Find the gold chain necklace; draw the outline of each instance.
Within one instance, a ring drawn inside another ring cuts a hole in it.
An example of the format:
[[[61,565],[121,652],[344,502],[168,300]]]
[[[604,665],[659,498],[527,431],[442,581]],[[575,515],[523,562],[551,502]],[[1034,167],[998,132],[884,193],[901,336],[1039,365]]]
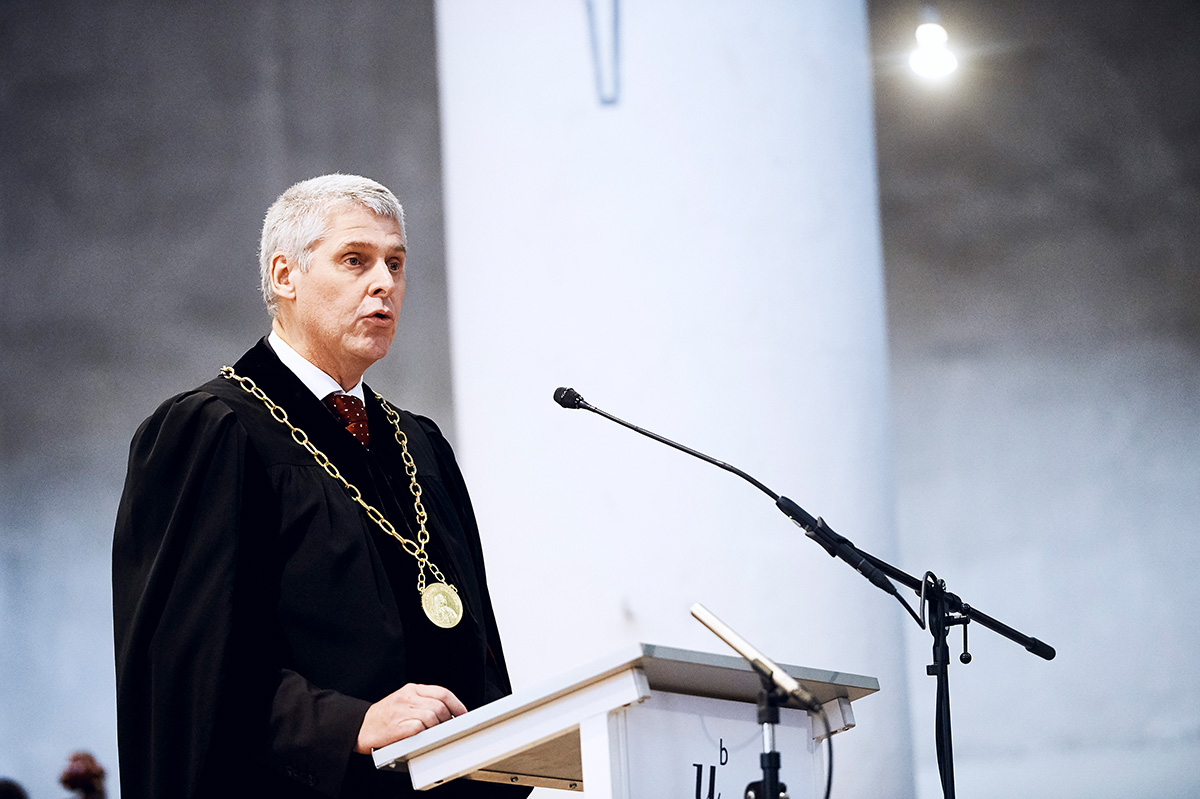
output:
[[[419,567],[417,585],[423,609],[427,617],[437,626],[447,629],[456,626],[462,618],[463,608],[455,586],[449,584],[439,569],[430,559],[424,548],[430,537],[426,526],[427,514],[421,501],[422,490],[416,478],[417,468],[407,448],[407,436],[401,431],[399,414],[381,395],[374,393],[394,428],[396,441],[400,444],[405,471],[410,479],[410,491],[414,498],[414,506],[419,529],[416,542],[402,536],[380,511],[364,501],[359,489],[347,481],[326,455],[314,446],[305,432],[291,423],[285,410],[270,399],[250,378],[237,375],[232,367],[223,366],[220,371],[221,376],[234,381],[245,391],[264,403],[273,418],[288,428],[293,439],[310,454],[326,473],[342,485],[350,496],[385,533],[399,541],[404,550],[416,559]],[[436,582],[426,585],[425,568],[428,567]]]

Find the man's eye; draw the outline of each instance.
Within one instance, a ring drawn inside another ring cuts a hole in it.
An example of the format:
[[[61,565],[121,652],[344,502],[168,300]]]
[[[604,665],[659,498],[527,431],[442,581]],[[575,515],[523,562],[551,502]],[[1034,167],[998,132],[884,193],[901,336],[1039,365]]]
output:
[[[357,266],[361,264],[360,259],[356,256],[348,256],[345,260],[346,264],[352,266]]]
[[[393,272],[398,272],[402,271],[403,267],[403,263],[398,261],[394,261],[389,263],[389,269]]]

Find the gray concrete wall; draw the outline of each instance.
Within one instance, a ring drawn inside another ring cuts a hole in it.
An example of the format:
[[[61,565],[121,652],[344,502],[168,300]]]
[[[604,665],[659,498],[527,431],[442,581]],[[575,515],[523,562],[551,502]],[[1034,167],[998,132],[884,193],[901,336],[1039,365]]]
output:
[[[921,85],[903,63],[917,19],[916,5],[876,1],[872,7],[881,196],[890,320],[901,549],[909,571],[933,570],[976,607],[1058,647],[1058,659],[1048,663],[972,624],[973,664],[951,668],[959,791],[975,797],[1196,796],[1200,791],[1200,629],[1194,621],[1200,586],[1193,571],[1200,558],[1200,141],[1200,107],[1193,98],[1200,72],[1200,17],[1194,3],[942,3],[942,19],[963,63],[958,75],[937,90]],[[910,641],[912,714],[921,797],[939,796],[933,757],[933,681],[920,667],[929,657],[929,637],[913,629]]]
[[[108,551],[129,437],[157,402],[208,379],[266,332],[269,324],[257,292],[257,239],[265,207],[293,181],[336,170],[376,177],[397,191],[410,217],[409,291],[394,352],[367,375],[375,388],[451,427],[434,26],[432,2],[346,4],[281,2],[166,3],[8,2],[0,6],[0,594],[0,774],[18,777],[36,797],[62,795],[56,780],[72,748],[88,749],[116,772]]]

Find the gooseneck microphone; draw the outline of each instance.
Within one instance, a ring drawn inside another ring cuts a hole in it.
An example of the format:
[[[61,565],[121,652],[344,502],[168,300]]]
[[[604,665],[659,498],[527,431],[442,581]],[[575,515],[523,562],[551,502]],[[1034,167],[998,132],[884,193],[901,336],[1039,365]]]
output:
[[[833,557],[841,558],[876,586],[899,599],[898,591],[881,569],[877,568],[865,554],[860,551],[847,539],[836,533],[819,517],[814,517],[792,500],[776,493],[752,476],[733,466],[616,417],[590,404],[574,388],[560,387],[554,391],[554,400],[564,408],[588,410],[625,427],[739,476],[772,498],[777,508],[805,531],[806,535],[818,543]]]

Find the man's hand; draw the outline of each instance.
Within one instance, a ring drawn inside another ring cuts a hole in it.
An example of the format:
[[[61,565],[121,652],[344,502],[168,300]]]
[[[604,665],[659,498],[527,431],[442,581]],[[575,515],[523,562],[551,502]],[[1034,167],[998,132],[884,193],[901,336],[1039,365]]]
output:
[[[441,686],[409,683],[368,708],[359,733],[355,752],[369,754],[373,748],[379,748],[399,740],[409,737],[449,719],[466,713],[467,709],[452,692]]]

